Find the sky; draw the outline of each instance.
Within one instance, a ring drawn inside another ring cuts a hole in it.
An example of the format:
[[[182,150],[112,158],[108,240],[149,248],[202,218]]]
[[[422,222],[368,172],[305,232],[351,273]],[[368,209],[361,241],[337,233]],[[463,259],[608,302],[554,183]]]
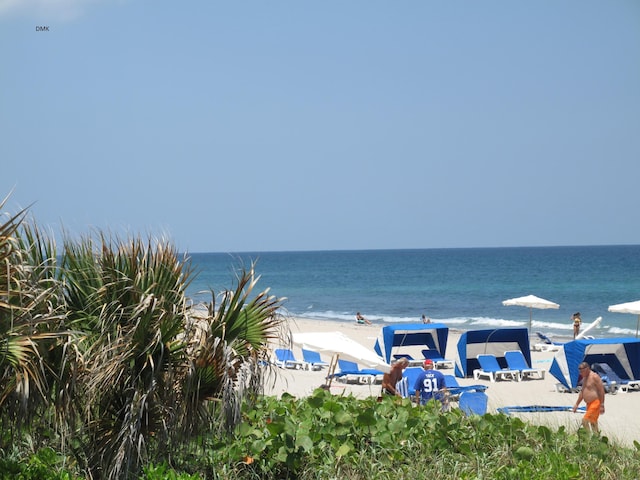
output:
[[[635,244],[640,242],[638,183],[640,179],[640,2],[635,0],[443,1],[417,0],[282,1],[0,0],[0,200],[9,195],[2,212],[14,213],[25,206],[36,223],[56,235],[84,236],[94,231],[168,238],[183,252],[215,252]]]

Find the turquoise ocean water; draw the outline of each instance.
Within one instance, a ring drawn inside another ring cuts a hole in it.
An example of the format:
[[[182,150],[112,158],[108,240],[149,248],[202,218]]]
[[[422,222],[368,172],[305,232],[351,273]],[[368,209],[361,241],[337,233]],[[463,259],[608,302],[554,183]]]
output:
[[[394,250],[346,251],[215,253],[194,253],[189,255],[198,274],[187,292],[196,302],[210,300],[209,288],[217,292],[234,287],[234,268],[256,261],[256,272],[261,276],[256,290],[270,289],[271,294],[286,298],[285,308],[292,315],[313,319],[353,322],[357,310],[378,325],[395,322],[418,322],[423,312],[433,320],[461,330],[528,326],[530,313],[528,308],[502,305],[502,300],[532,294],[560,304],[557,310],[532,310],[532,331],[541,331],[561,340],[570,337],[572,329],[571,314],[580,310],[584,326],[602,315],[601,326],[590,333],[597,337],[614,337],[635,336],[638,316],[607,312],[608,305],[640,300],[640,245],[630,246],[543,247]]]

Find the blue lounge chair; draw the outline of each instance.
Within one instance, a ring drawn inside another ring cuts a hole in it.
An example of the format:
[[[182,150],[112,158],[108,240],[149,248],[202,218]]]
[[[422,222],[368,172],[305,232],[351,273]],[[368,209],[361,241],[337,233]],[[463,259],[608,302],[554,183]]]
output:
[[[407,391],[409,397],[413,398],[415,395],[415,383],[418,376],[424,371],[422,367],[407,367],[403,372],[403,376],[407,381],[408,386]]]
[[[291,349],[276,349],[274,352],[276,356],[276,360],[275,363],[278,367],[283,368],[300,369],[304,367],[304,362],[298,361],[295,357]]]
[[[480,364],[480,368],[473,371],[474,379],[478,380],[481,377],[488,377],[491,382],[495,382],[497,380],[509,378],[513,380],[517,380],[518,371],[514,370],[501,368],[495,356],[491,354],[482,354],[477,356],[478,361]]]
[[[395,388],[402,398],[407,398],[409,397],[409,393],[408,382],[407,377],[402,377],[396,384]]]
[[[325,366],[329,365],[328,363],[323,361],[319,353],[315,351],[304,349],[302,351],[303,359],[305,363],[307,368],[313,370],[318,370]]]
[[[555,351],[559,350],[564,343],[554,342],[547,336],[540,332],[536,332],[536,335],[540,338],[541,342],[537,343],[532,346],[532,350],[537,351]]]
[[[459,408],[468,416],[474,414],[479,415],[483,415],[487,412],[488,396],[483,392],[463,392],[460,397],[459,402]]]
[[[394,354],[393,357],[396,361],[401,359],[404,358],[409,362],[408,366],[411,367],[421,367],[423,363],[424,360],[418,359],[413,358],[411,355],[407,354]]]
[[[619,389],[626,393],[630,389],[640,388],[640,380],[634,380],[622,379],[613,369],[608,363],[594,363],[591,367],[592,370],[599,374],[607,392],[614,394]]]
[[[425,349],[421,351],[425,360],[429,359],[433,360],[436,368],[443,368],[447,367],[454,368],[454,361],[452,360],[443,358],[439,351],[435,349]]]
[[[446,386],[450,396],[450,399],[454,401],[458,400],[461,394],[465,392],[484,392],[488,387],[485,385],[475,385],[461,386],[453,375],[444,375],[445,381],[445,386]]]
[[[361,383],[372,383],[382,379],[383,372],[375,369],[360,369],[357,363],[348,360],[338,359],[339,372],[333,374],[334,378],[343,379],[348,382],[350,380],[355,380]]]
[[[509,369],[518,371],[517,380],[520,381],[525,378],[533,378],[544,379],[545,375],[545,369],[533,368],[528,365],[524,356],[520,350],[505,351],[505,359]]]

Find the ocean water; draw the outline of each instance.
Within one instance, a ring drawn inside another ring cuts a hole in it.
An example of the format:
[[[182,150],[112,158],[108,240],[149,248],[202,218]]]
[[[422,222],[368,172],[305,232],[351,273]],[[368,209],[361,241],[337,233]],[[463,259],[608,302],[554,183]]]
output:
[[[210,300],[210,288],[217,292],[235,287],[235,270],[255,262],[255,271],[261,276],[256,292],[269,288],[271,294],[286,298],[284,306],[291,315],[322,321],[329,320],[353,322],[357,311],[378,325],[396,322],[419,322],[422,314],[456,329],[466,330],[529,326],[530,311],[527,307],[503,306],[502,300],[532,294],[560,304],[560,309],[531,310],[531,330],[543,332],[562,342],[572,336],[571,314],[580,311],[584,327],[600,316],[604,319],[598,328],[588,332],[598,338],[635,336],[638,316],[607,312],[608,305],[640,300],[640,245],[628,246],[539,247],[296,252],[196,253],[189,255],[198,274],[186,293],[197,302]]]

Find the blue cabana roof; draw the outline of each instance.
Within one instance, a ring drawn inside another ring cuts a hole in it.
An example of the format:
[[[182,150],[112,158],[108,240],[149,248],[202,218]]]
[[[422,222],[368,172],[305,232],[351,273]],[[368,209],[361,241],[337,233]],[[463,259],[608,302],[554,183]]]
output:
[[[555,355],[549,372],[566,387],[572,390],[578,386],[578,365],[584,361],[592,365],[596,363],[607,363],[622,380],[640,380],[640,339],[624,337],[626,338],[592,339],[583,339],[571,341],[563,345]]]
[[[442,357],[445,357],[448,337],[448,328],[445,324],[437,323],[424,324],[420,323],[410,323],[406,324],[394,324],[383,327],[373,349],[389,363],[391,362],[392,353],[393,347],[412,346],[425,346],[431,349],[435,349],[440,353]]]
[[[528,328],[502,328],[504,329],[471,330],[462,334],[458,342],[455,366],[455,375],[462,378],[472,376],[474,370],[481,367],[476,357],[481,354],[493,354],[502,368],[507,368],[504,352],[511,350],[521,350],[526,360],[527,364],[531,366],[531,359],[528,332]]]

